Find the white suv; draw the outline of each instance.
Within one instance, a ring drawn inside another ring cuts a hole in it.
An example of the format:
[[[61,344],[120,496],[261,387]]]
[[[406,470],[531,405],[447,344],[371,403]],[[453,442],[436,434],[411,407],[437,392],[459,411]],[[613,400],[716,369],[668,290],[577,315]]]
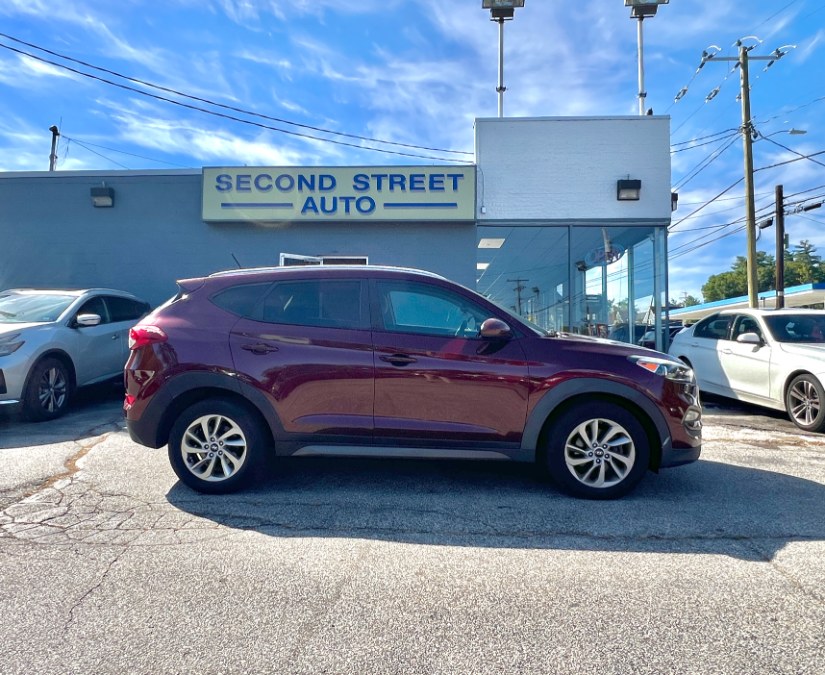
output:
[[[22,404],[24,413],[29,420],[38,421],[57,417],[64,413],[76,388],[121,376],[128,354],[128,330],[151,309],[147,303],[126,292],[108,289],[57,290],[13,289],[0,292],[0,404]]]

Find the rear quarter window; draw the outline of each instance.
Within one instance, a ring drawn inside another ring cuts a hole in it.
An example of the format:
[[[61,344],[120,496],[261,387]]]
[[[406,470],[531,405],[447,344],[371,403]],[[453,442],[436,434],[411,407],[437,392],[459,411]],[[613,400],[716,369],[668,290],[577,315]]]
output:
[[[258,283],[256,284],[244,284],[231,287],[217,293],[211,297],[211,301],[217,306],[226,311],[241,317],[252,317],[256,307],[266,293],[271,287],[272,283]]]

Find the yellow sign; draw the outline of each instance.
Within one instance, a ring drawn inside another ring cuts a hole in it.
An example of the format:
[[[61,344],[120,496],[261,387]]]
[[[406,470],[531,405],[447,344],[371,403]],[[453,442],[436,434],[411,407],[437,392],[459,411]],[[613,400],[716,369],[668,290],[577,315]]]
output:
[[[209,222],[230,221],[283,222],[288,221],[420,221],[475,220],[475,167],[461,166],[416,166],[412,167],[345,167],[323,168],[261,167],[203,168],[202,219]]]

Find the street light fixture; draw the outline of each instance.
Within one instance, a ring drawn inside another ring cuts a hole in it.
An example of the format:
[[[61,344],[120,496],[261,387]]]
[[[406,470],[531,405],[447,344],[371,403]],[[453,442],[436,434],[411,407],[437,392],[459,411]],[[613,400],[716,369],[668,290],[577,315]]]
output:
[[[498,95],[498,118],[503,117],[503,94],[506,89],[504,85],[504,21],[513,19],[514,15],[515,9],[524,7],[525,0],[482,0],[482,9],[489,9],[491,14],[491,20],[499,23],[499,77],[497,89]]]
[[[645,115],[645,104],[646,92],[644,86],[643,37],[643,22],[645,18],[651,18],[656,15],[659,5],[669,4],[669,0],[625,0],[625,6],[631,8],[631,14],[630,19],[638,19],[637,32],[638,72],[639,91],[638,95],[639,103],[639,115]]]

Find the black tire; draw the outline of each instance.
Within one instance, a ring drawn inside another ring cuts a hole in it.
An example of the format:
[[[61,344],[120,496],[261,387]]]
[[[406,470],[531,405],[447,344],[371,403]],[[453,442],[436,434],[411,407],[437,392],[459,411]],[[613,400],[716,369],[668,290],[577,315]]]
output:
[[[260,474],[268,448],[267,437],[257,416],[241,404],[222,399],[207,399],[188,407],[176,420],[170,432],[168,448],[169,459],[173,469],[180,480],[194,490],[209,494],[223,494],[233,492],[247,486]]]
[[[591,402],[575,404],[554,420],[547,435],[545,461],[551,478],[563,491],[578,498],[595,499],[614,499],[629,493],[644,476],[649,465],[650,453],[649,439],[642,424],[634,414],[619,405],[607,401],[595,400]]]
[[[60,359],[48,357],[37,362],[30,372],[23,396],[23,413],[26,419],[37,422],[54,419],[64,414],[69,406],[72,392],[72,384],[68,369]]]
[[[825,430],[825,391],[817,378],[808,374],[801,374],[793,379],[786,390],[785,399],[786,410],[792,422],[801,429],[812,432],[820,432]]]

